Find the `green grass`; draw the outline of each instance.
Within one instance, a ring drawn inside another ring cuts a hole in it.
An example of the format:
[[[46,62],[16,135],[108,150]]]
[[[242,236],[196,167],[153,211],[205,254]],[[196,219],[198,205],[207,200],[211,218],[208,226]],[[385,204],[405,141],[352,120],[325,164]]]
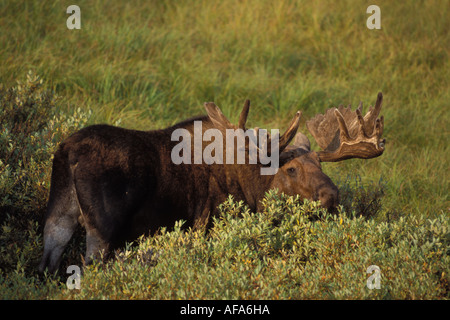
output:
[[[62,111],[71,115],[75,109],[92,110],[91,123],[119,123],[125,127],[146,130],[166,127],[178,121],[204,112],[203,101],[215,101],[233,122],[237,122],[239,111],[247,97],[253,102],[248,125],[284,130],[296,110],[304,111],[300,130],[309,135],[304,124],[307,119],[333,106],[364,102],[365,110],[374,103],[379,90],[384,94],[383,114],[385,118],[386,151],[381,157],[370,160],[349,160],[344,162],[324,164],[324,170],[335,181],[342,181],[349,175],[359,175],[364,185],[382,178],[385,184],[385,194],[382,200],[383,208],[378,217],[380,222],[394,212],[404,216],[432,218],[444,216],[447,220],[450,212],[449,191],[449,124],[450,78],[449,53],[450,35],[448,31],[450,2],[445,0],[393,2],[380,0],[376,3],[381,9],[381,30],[369,30],[366,26],[366,8],[373,2],[367,1],[113,1],[76,1],[81,10],[81,30],[70,30],[66,28],[68,2],[0,1],[0,83],[11,87],[31,69],[41,76],[49,86],[65,100],[57,106]]]

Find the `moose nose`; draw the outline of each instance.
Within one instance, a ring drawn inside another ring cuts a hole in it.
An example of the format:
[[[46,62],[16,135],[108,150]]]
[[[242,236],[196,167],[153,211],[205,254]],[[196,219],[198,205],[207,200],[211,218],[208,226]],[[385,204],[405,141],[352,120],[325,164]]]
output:
[[[338,190],[334,188],[325,188],[321,190],[320,190],[318,195],[318,199],[320,200],[322,207],[326,208],[330,210],[334,209],[338,204]]]

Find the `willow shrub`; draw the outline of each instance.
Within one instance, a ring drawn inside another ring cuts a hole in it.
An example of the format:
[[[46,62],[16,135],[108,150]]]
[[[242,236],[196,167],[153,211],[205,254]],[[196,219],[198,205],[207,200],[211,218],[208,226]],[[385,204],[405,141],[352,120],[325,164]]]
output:
[[[42,79],[30,71],[27,76],[25,81],[17,81],[17,85],[9,88],[0,85],[0,263],[0,279],[11,278],[11,272],[22,274],[33,274],[42,249],[42,220],[46,207],[50,185],[50,180],[53,154],[56,150],[58,143],[74,131],[84,126],[90,115],[79,110],[68,116],[58,111],[58,105],[63,101],[54,92],[46,87]]]
[[[129,299],[362,299],[444,299],[449,297],[450,248],[449,223],[444,214],[433,220],[422,217],[400,217],[397,221],[379,222],[354,213],[329,214],[319,207],[318,203],[307,201],[301,203],[298,198],[270,192],[265,196],[263,212],[253,213],[241,202],[234,201],[231,197],[220,206],[221,215],[214,219],[214,226],[208,233],[204,230],[182,229],[182,221],[178,222],[173,231],[162,230],[153,237],[141,237],[135,246],[130,245],[117,253],[115,258],[106,263],[96,263],[86,269],[82,277],[80,290],[62,289],[58,297],[78,299],[94,298]],[[371,274],[366,271],[373,264],[380,268],[380,289],[369,289],[367,283]]]

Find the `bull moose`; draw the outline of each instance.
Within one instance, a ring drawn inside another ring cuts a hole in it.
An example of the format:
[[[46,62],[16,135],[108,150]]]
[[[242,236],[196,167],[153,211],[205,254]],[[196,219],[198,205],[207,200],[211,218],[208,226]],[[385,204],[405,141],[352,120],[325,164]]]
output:
[[[214,103],[205,103],[207,115],[186,120],[166,129],[149,131],[137,131],[106,125],[94,125],[81,129],[62,142],[54,155],[50,193],[44,228],[44,251],[39,267],[40,273],[47,269],[51,274],[58,269],[62,254],[79,222],[86,230],[86,243],[85,264],[90,263],[101,251],[108,252],[143,234],[151,234],[163,227],[172,227],[177,220],[184,219],[186,226],[210,225],[210,215],[217,215],[217,207],[231,194],[237,200],[242,200],[254,211],[259,209],[260,201],[269,189],[277,188],[279,192],[319,201],[324,208],[333,209],[338,203],[338,190],[329,177],[321,171],[321,162],[333,162],[353,158],[369,159],[379,156],[384,152],[383,117],[378,118],[382,102],[382,94],[379,92],[375,106],[362,116],[362,104],[353,112],[350,107],[332,108],[306,122],[307,128],[323,151],[311,151],[309,139],[301,133],[297,133],[301,112],[296,113],[286,131],[278,139],[279,170],[273,175],[262,175],[259,170],[266,165],[261,162],[237,164],[173,163],[171,153],[177,142],[171,138],[175,129],[184,129],[193,135],[195,123],[201,121],[203,133],[213,128],[223,132],[229,129],[245,129],[250,103],[246,100],[237,126],[233,125]],[[251,138],[247,139],[244,151],[248,153]]]

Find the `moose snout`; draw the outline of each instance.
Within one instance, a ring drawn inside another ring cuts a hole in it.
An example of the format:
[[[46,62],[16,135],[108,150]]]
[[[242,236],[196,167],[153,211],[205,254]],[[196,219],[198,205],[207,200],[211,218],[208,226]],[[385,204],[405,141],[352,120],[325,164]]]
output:
[[[332,188],[333,187],[328,187],[326,188],[322,188],[318,193],[318,200],[320,200],[322,206],[330,211],[334,210],[337,207],[338,203],[338,190],[336,187]]]

